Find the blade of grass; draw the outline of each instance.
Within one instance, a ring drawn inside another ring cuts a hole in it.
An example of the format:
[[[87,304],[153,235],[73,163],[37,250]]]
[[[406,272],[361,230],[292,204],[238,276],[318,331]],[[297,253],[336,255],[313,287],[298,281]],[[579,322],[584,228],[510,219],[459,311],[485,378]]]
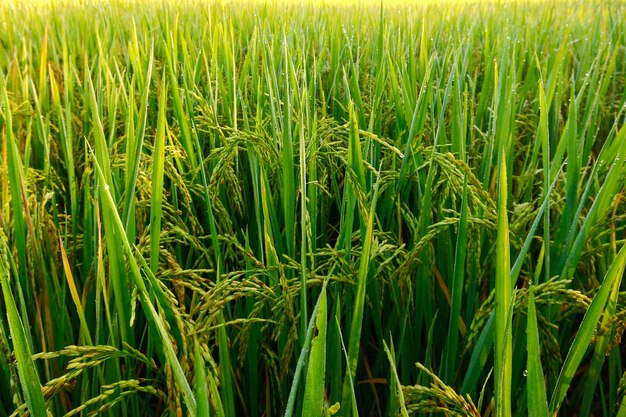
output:
[[[197,406],[197,417],[210,417],[209,407],[208,389],[204,364],[204,360],[201,353],[201,349],[198,340],[194,338],[194,357],[195,379],[194,392],[195,390],[195,398]]]
[[[453,283],[452,287],[450,315],[446,345],[446,369],[445,374],[447,383],[451,385],[456,371],[457,371],[459,324],[462,302],[464,278],[465,276],[465,261],[467,242],[467,219],[468,215],[467,190],[467,175],[464,180],[460,218],[458,230],[454,263]]]
[[[194,417],[196,414],[196,405],[195,398],[176,355],[175,350],[171,343],[169,334],[167,329],[168,327],[157,312],[152,303],[146,286],[141,275],[140,269],[134,257],[135,255],[129,242],[126,235],[121,218],[116,208],[115,203],[107,185],[107,181],[103,171],[97,161],[95,161],[95,166],[97,174],[102,184],[103,193],[105,198],[102,204],[107,206],[109,211],[113,218],[111,220],[119,236],[128,261],[134,282],[137,287],[144,311],[151,325],[159,337],[163,347],[166,358],[172,368],[173,376],[180,389],[189,413]],[[161,309],[165,307],[160,305]]]
[[[397,182],[396,192],[399,192],[404,187],[405,181],[406,171],[411,158],[411,149],[414,139],[421,137],[427,113],[428,106],[424,104],[429,102],[431,86],[431,71],[435,60],[433,55],[425,70],[425,74],[415,106],[405,148]]]
[[[79,318],[82,333],[88,345],[93,345],[93,343],[87,322],[85,316],[83,307],[77,289],[70,264],[67,256],[63,242],[59,235],[59,245],[61,252],[63,266],[72,299],[76,307]]]
[[[590,228],[605,214],[611,203],[618,188],[623,182],[624,177],[623,174],[626,163],[626,128],[622,128],[617,134],[613,142],[617,147],[616,152],[617,154],[602,185],[598,191],[596,197],[588,211],[577,235],[578,225],[578,221],[573,222],[566,239],[566,247],[570,249],[563,252],[562,256],[563,260],[560,270],[560,275],[562,279],[568,279],[572,277],[575,271],[575,266],[579,261],[586,242],[589,236]],[[604,164],[603,148],[600,154],[600,159],[595,163],[594,168],[582,197],[574,218],[578,219],[582,212],[586,200],[589,196],[591,186],[594,182],[593,175],[597,168]]]
[[[128,315],[131,310],[130,292],[126,274],[122,270],[123,251],[116,242],[117,236],[116,226],[113,220],[114,216],[110,210],[116,211],[115,202],[110,209],[109,204],[102,204],[102,220],[106,237],[105,241],[109,260],[109,280],[113,289],[117,310],[118,320],[121,336],[121,341],[130,344],[134,339]],[[106,202],[109,195],[114,202],[115,191],[111,189],[114,185],[108,147],[100,114],[99,106],[91,74],[87,68],[87,97],[90,108],[95,145],[95,157],[94,162],[103,168],[100,180],[100,200]]]
[[[47,416],[47,411],[38,373],[31,356],[31,352],[26,337],[26,333],[16,306],[9,283],[9,279],[8,262],[7,257],[10,252],[7,247],[6,239],[2,231],[0,246],[0,280],[11,338],[12,338],[15,357],[23,394],[25,398],[29,411],[32,416]]]
[[[282,190],[283,194],[282,199],[284,215],[285,229],[285,238],[287,253],[288,256],[293,257],[295,252],[295,212],[296,204],[294,151],[294,147],[292,135],[292,119],[293,115],[292,100],[290,88],[290,67],[288,41],[285,34],[283,38],[285,66],[284,74],[285,76],[285,84],[284,97],[285,107],[283,110],[283,115],[284,119],[282,127],[283,131],[281,147],[282,151]]]
[[[604,310],[612,288],[616,285],[615,281],[621,282],[626,261],[626,245],[624,245],[612,262],[605,276],[603,281],[585,315],[568,353],[557,380],[550,403],[550,415],[555,415],[558,411],[565,396],[576,371],[578,368],[589,346],[600,318]]]
[[[373,243],[374,219],[376,214],[375,210],[378,197],[378,183],[374,187],[374,192],[366,221],[366,230],[363,245],[363,249],[360,257],[358,274],[356,286],[356,294],[354,302],[354,312],[350,329],[348,348],[348,362],[343,385],[342,402],[344,408],[341,414],[346,415],[350,415],[350,385],[356,376],[358,357],[360,350],[360,342],[365,304],[367,277],[371,260],[370,255]],[[360,165],[361,171],[363,164],[360,158],[361,153],[356,151],[357,155],[353,163]],[[360,147],[359,142],[352,144],[352,147]],[[363,176],[359,177],[364,180]]]
[[[10,200],[12,211],[10,219],[14,233],[15,245],[19,250],[17,251],[19,276],[17,277],[20,290],[26,299],[32,299],[32,290],[28,279],[27,268],[27,227],[26,212],[29,208],[23,204],[27,199],[25,194],[23,172],[23,166],[16,140],[14,132],[12,111],[8,96],[4,74],[0,70],[0,87],[2,90],[3,123],[5,139],[4,140],[7,161],[3,163],[8,164],[8,179],[10,194]],[[22,316],[26,326],[29,327],[29,319],[24,306],[20,306]],[[27,341],[31,345],[30,334],[26,334]]]
[[[217,417],[226,417],[222,403],[219,390],[218,389],[217,384],[213,375],[211,372],[208,372],[207,375],[208,382],[211,395],[211,401],[216,413]]]
[[[150,254],[150,268],[153,273],[157,273],[159,260],[159,250],[161,229],[163,193],[164,164],[165,160],[164,149],[167,125],[165,114],[167,95],[167,89],[164,73],[161,85],[161,93],[159,97],[159,109],[153,155],[152,188],[150,211],[150,243],[151,247]]]
[[[471,391],[476,385],[481,371],[485,364],[489,350],[493,347],[495,336],[494,321],[495,323],[495,311],[493,311],[484,327],[472,352],[470,360],[462,385],[461,392],[465,393]],[[544,198],[543,202],[537,213],[521,249],[511,270],[511,283],[515,282],[521,270],[523,262],[534,238],[535,232],[541,221],[544,212],[549,205],[551,195],[558,181],[558,176],[559,170]]]
[[[536,309],[532,284],[527,291],[529,291],[528,310],[527,315],[528,319],[527,328],[527,390],[528,412],[530,417],[549,417],[545,380],[541,363],[540,346]]]
[[[284,414],[284,417],[289,417],[293,416],[294,408],[300,380],[300,376],[303,370],[311,349],[311,343],[314,331],[316,325],[318,312],[323,308],[325,312],[325,299],[326,289],[333,271],[331,270],[325,280],[315,306],[311,314],[307,330],[304,346],[301,350],[294,373],[287,403]]]
[[[493,348],[495,337],[495,314],[492,313],[489,317],[480,335],[472,352],[469,363],[466,370],[463,382],[461,386],[461,393],[467,393],[473,390],[477,384],[482,371]]]
[[[550,143],[548,133],[548,111],[544,88],[544,82],[539,82],[539,96],[540,118],[537,134],[542,147],[542,162],[544,181],[544,190],[547,190],[550,183]],[[547,200],[548,207],[545,211],[543,229],[544,227],[544,251],[545,281],[549,280],[551,271],[550,238],[550,220],[549,197]],[[551,188],[545,194],[549,196],[551,192]]]
[[[495,310],[496,319],[495,358],[496,413],[498,417],[511,417],[512,347],[512,339],[510,315],[512,291],[511,285],[509,247],[509,234],[507,208],[507,173],[505,153],[502,149],[499,160],[498,191],[498,218],[496,259]]]
[[[133,129],[128,132],[126,168],[124,185],[125,189],[124,193],[125,197],[123,212],[125,215],[124,221],[126,231],[131,227],[131,220],[133,220],[135,209],[136,189],[140,163],[146,128],[148,113],[148,103],[150,91],[154,58],[154,44],[151,45],[149,56],[149,60],[146,77],[146,84],[144,88],[140,105],[139,122],[136,133]],[[129,110],[128,118],[131,122],[134,118],[134,114],[135,110],[134,105]],[[128,93],[133,97],[134,90]]]
[[[406,407],[404,396],[402,389],[402,385],[397,372],[394,355],[392,351],[389,348],[386,342],[383,342],[384,349],[388,359],[392,375],[393,375],[393,382],[389,385],[394,388],[394,392],[397,396],[398,405],[400,409],[399,414],[403,417],[409,417],[408,411]],[[393,343],[392,348],[393,350]]]
[[[324,408],[324,395],[326,360],[326,339],[327,317],[327,297],[325,291],[320,296],[320,302],[314,330],[317,334],[311,341],[311,351],[308,360],[308,366],[306,378],[306,384],[302,409],[302,414],[308,416],[315,417],[319,417],[323,414]]]
[[[621,280],[615,280],[611,289],[611,291],[599,328],[605,330],[597,335],[594,349],[594,353],[589,367],[588,376],[585,382],[584,394],[581,407],[581,415],[591,415],[591,409],[596,391],[597,386],[605,360],[609,355],[607,351],[610,343],[615,337],[615,327],[614,316],[618,299]]]

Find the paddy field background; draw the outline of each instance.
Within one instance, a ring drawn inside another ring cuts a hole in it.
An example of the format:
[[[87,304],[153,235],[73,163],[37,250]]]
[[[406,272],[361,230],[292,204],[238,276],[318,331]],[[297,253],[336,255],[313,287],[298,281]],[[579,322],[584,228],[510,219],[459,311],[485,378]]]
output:
[[[623,196],[626,177],[626,5],[620,1],[372,2],[242,2],[92,1],[2,2],[0,17],[0,416],[412,416],[626,416],[626,367],[622,337],[626,323],[624,284],[626,212]]]

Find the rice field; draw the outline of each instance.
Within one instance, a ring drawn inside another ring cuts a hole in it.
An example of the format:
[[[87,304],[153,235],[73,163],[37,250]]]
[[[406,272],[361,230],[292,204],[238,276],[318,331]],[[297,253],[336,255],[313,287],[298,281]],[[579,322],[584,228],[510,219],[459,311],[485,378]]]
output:
[[[431,416],[626,416],[626,346],[620,342],[626,326],[624,271],[626,263],[626,3],[619,1],[374,2],[213,2],[60,1],[0,3],[0,416]]]

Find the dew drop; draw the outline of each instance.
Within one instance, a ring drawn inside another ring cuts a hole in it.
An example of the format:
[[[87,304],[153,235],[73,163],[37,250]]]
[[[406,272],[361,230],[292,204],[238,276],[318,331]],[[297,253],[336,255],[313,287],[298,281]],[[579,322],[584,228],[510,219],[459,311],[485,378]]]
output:
[[[523,372],[523,376],[526,377],[528,376],[528,370],[524,370]]]

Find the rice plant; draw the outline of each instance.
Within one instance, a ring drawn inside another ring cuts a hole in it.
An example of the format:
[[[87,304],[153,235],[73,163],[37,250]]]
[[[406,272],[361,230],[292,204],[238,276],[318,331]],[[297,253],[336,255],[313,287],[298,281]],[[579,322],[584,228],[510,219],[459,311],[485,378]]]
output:
[[[626,6],[622,1],[374,2],[227,2],[33,0],[0,4],[0,416],[417,416],[626,416],[626,351],[620,340],[625,328],[626,206],[623,201],[626,173]]]

